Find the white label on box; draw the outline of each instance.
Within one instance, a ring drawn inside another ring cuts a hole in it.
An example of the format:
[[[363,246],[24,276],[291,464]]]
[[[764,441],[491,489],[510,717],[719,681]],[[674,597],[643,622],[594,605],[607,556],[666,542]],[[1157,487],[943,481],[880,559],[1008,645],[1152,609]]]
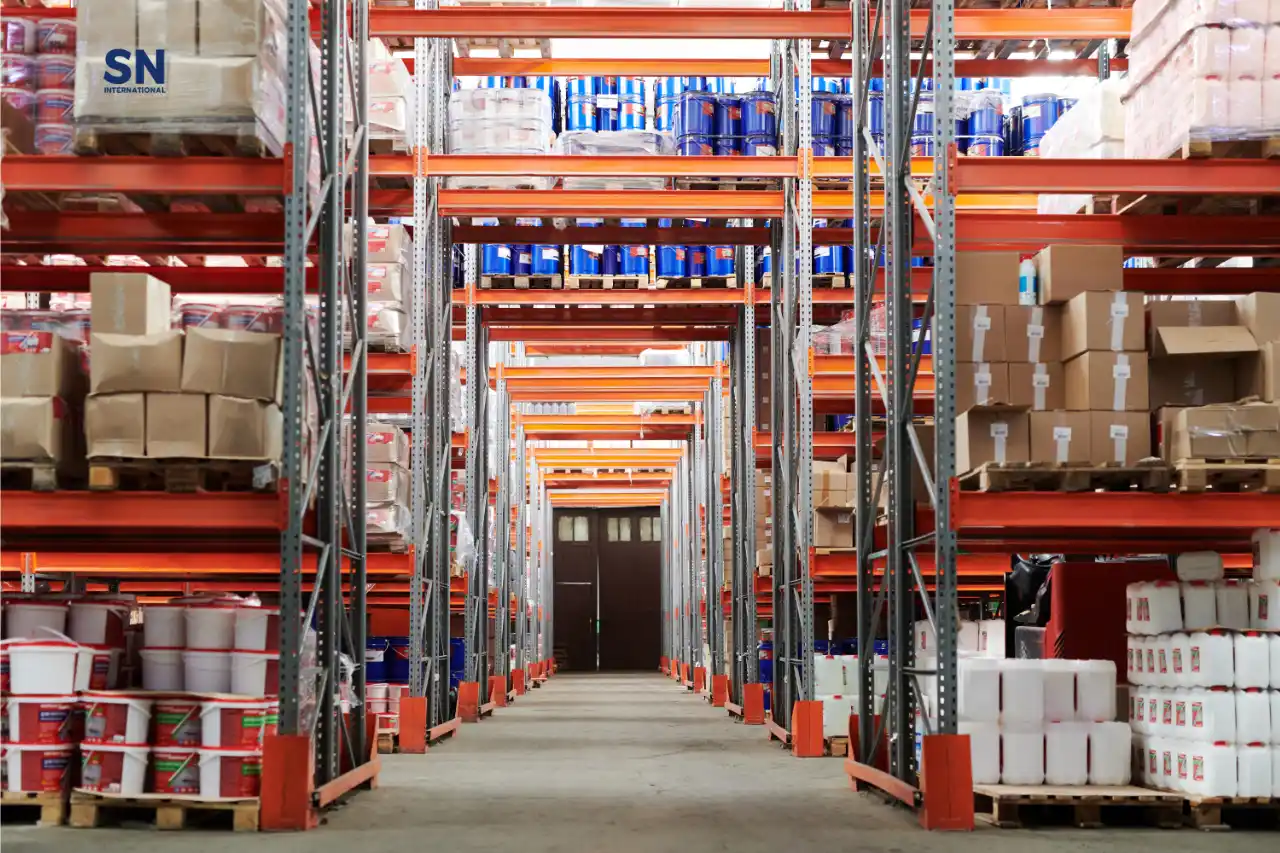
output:
[[[1050,383],[1050,375],[1046,372],[1038,372],[1032,375],[1032,387],[1041,389],[1049,387]]]
[[[558,248],[550,247],[552,248],[544,248],[541,250],[542,260],[553,261],[559,259],[560,253]]]
[[[1124,350],[1123,339],[1125,320],[1129,315],[1129,306],[1124,292],[1117,292],[1110,308],[1110,319],[1111,331],[1110,350],[1119,352]]]
[[[1070,461],[1069,452],[1070,444],[1072,436],[1072,428],[1063,426],[1055,426],[1053,429],[1053,437],[1055,444],[1055,451],[1056,461],[1060,463]]]
[[[1121,463],[1125,461],[1129,431],[1127,425],[1119,424],[1111,424],[1109,427],[1109,435],[1113,442],[1113,456],[1112,461]]]
[[[1113,424],[1109,428],[1109,435],[1112,440],[1127,440],[1129,433],[1127,425]]]
[[[995,462],[1000,463],[1004,463],[1007,458],[1007,446],[1008,424],[1005,422],[996,422],[991,424],[990,433],[995,442]]]
[[[1008,424],[1005,422],[994,422],[990,428],[990,435],[994,438],[1006,438],[1008,435]]]
[[[1126,380],[1130,378],[1131,374],[1131,369],[1126,359],[1125,363],[1117,363],[1113,368],[1113,378],[1120,380]]]
[[[988,331],[991,327],[991,319],[989,315],[985,313],[985,306],[983,310],[976,314],[974,318],[974,324],[973,328],[977,331]]]
[[[1053,436],[1055,441],[1070,441],[1072,435],[1072,431],[1071,427],[1058,426],[1053,428]]]
[[[985,363],[980,363],[974,375],[975,396],[979,404],[986,404],[990,399],[990,387],[992,383],[992,377],[989,364]]]

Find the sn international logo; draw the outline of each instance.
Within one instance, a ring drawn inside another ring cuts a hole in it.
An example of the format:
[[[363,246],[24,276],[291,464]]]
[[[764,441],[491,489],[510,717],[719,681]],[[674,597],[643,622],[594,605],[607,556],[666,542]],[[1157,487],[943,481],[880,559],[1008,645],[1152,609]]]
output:
[[[131,50],[119,48],[110,50],[105,55],[104,86],[103,91],[107,94],[162,94],[167,93],[165,49],[150,51],[139,49]]]

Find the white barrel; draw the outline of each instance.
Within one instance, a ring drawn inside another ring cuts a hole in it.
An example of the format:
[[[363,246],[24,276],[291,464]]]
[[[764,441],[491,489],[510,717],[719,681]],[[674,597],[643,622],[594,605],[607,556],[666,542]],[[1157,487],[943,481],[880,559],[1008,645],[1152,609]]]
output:
[[[1131,635],[1141,633],[1137,616],[1137,607],[1138,591],[1142,584],[1137,582],[1126,585],[1125,598],[1125,627],[1126,633]]]
[[[1222,579],[1224,567],[1220,553],[1209,551],[1179,553],[1175,558],[1175,571],[1180,581],[1212,581]]]
[[[1190,676],[1190,634],[1183,632],[1177,632],[1170,635],[1168,639],[1170,650],[1170,681],[1174,686],[1189,687],[1193,685]]]
[[[1000,780],[1000,732],[998,724],[991,722],[979,722],[962,720],[957,723],[958,733],[968,735],[970,739],[972,777],[974,784],[997,784]]]
[[[823,731],[824,737],[847,737],[849,733],[849,725],[853,707],[854,697],[848,697],[840,695],[820,696],[823,707]]]
[[[1044,721],[1047,723],[1076,720],[1076,661],[1057,659],[1044,659],[1042,663],[1044,674]]]
[[[1088,757],[1088,783],[1094,785],[1125,785],[1129,783],[1131,776],[1132,734],[1128,724],[1112,721],[1087,724]]]
[[[1044,783],[1044,732],[1040,730],[1018,731],[1001,730],[1001,783],[1013,785],[1040,785]]]
[[[1270,655],[1270,637],[1254,632],[1233,635],[1235,675],[1235,687],[1242,689],[1252,688],[1265,689],[1270,685],[1271,678]]]
[[[961,621],[959,624],[959,630],[957,642],[958,651],[979,652],[979,640],[980,636],[979,623],[972,621]]]
[[[1280,631],[1280,579],[1254,580],[1249,586],[1249,627],[1256,630]]]
[[[1127,597],[1132,597],[1132,632],[1141,635],[1151,635],[1150,621],[1149,592],[1153,584],[1148,580],[1127,585],[1126,591]]]
[[[1191,772],[1188,782],[1188,793],[1201,797],[1237,797],[1238,785],[1237,767],[1238,751],[1234,745],[1221,743],[1193,743],[1191,755]]]
[[[999,722],[1001,694],[1000,662],[994,659],[977,657],[958,659],[957,664],[957,706],[958,718],[963,721],[994,723]]]
[[[1173,581],[1158,581],[1150,584],[1147,594],[1148,633],[1162,634],[1183,629],[1180,585]]]
[[[980,620],[979,625],[979,652],[988,657],[1003,659],[1006,655],[1006,632],[1004,620],[1000,619]]]
[[[1237,750],[1238,791],[1236,797],[1270,797],[1272,789],[1272,748],[1267,745],[1240,745]]]
[[[1045,755],[1044,780],[1047,785],[1085,785],[1089,780],[1089,725],[1073,721],[1047,723],[1045,729]],[[1126,759],[1130,748],[1126,742]]]
[[[1077,692],[1077,718],[1087,721],[1114,721],[1116,717],[1116,669],[1114,661],[1108,660],[1075,661]]]
[[[1217,599],[1214,586],[1210,582],[1197,581],[1181,583],[1181,594],[1184,626],[1186,630],[1201,630],[1213,628],[1217,625],[1216,607]]]
[[[1040,660],[1007,659],[1000,661],[1001,691],[1001,723],[1004,728],[1031,731],[1040,731],[1044,717],[1044,671]]]
[[[1173,736],[1179,739],[1190,739],[1191,719],[1190,711],[1191,697],[1190,688],[1172,687],[1170,691],[1172,695],[1174,708],[1173,727]]]
[[[1234,665],[1234,645],[1231,635],[1223,632],[1194,632],[1191,636],[1189,676],[1194,686],[1215,687],[1231,687],[1235,686]]]
[[[1217,601],[1217,619],[1219,627],[1232,630],[1248,630],[1250,619],[1250,599],[1248,586],[1235,581],[1219,581],[1214,584]]]
[[[1236,700],[1233,691],[1219,689],[1211,690],[1195,689],[1190,692],[1190,739],[1200,742],[1236,742]]]
[[[827,695],[840,694],[844,692],[845,676],[842,658],[838,656],[815,654],[813,675],[815,695]]]
[[[1268,744],[1272,737],[1271,706],[1269,694],[1265,691],[1255,690],[1236,690],[1235,694],[1236,712],[1236,743],[1241,744]]]

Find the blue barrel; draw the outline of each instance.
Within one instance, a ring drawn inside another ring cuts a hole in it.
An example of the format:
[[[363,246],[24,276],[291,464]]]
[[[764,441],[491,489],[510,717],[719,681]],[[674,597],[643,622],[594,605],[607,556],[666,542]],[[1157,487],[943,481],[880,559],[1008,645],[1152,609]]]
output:
[[[466,664],[466,641],[462,638],[450,638],[449,666],[450,674],[450,687],[456,687],[462,681]]]
[[[706,275],[711,276],[733,276],[735,269],[734,247],[730,246],[707,246]]]
[[[688,276],[688,260],[686,247],[680,246],[658,245],[656,249],[657,253],[656,275],[660,278],[675,278]]]
[[[926,157],[934,155],[935,147],[935,142],[932,135],[924,135],[914,134],[911,138],[911,152],[912,156],[919,156]]]
[[[716,100],[716,107],[714,119],[714,131],[716,136],[725,137],[739,137],[743,134],[742,110],[743,102],[741,98],[729,95],[719,95]]]
[[[853,147],[852,140],[848,140],[837,138],[836,145],[836,157],[853,157]]]
[[[837,110],[835,122],[835,134],[837,141],[844,140],[851,140],[856,132],[856,113],[852,96],[841,95],[836,102]]]
[[[366,682],[387,682],[387,666],[386,657],[389,647],[387,638],[379,636],[369,636],[366,642],[365,660]]]
[[[594,78],[581,76],[573,76],[565,78],[566,91],[568,96],[581,95],[586,95],[591,96],[595,94],[594,82]]]
[[[386,667],[387,681],[394,683],[408,683],[410,670],[409,661],[409,636],[393,636],[387,638],[389,646],[386,656]]]
[[[654,85],[654,94],[655,100],[665,98],[674,98],[684,91],[683,78],[677,77],[663,77],[657,79]]]
[[[728,79],[723,77],[705,77],[705,90],[710,93],[715,94],[732,94],[732,86]]]
[[[699,92],[708,92],[707,83],[707,78],[702,76],[688,77],[677,78],[680,82],[680,91]]]
[[[1021,130],[1022,152],[1023,156],[1036,156],[1044,133],[1050,129],[1057,120],[1060,109],[1059,99],[1053,93],[1024,96],[1021,113]]]
[[[678,110],[678,96],[658,98],[655,103],[654,124],[654,130],[669,131],[673,130],[675,114]]]
[[[680,137],[677,146],[678,154],[688,156],[707,156],[714,154],[714,142],[713,137],[706,135]]]
[[[602,274],[607,275],[617,275],[621,274],[621,248],[617,245],[604,245],[602,248],[601,261],[600,265]]]
[[[602,268],[602,247],[598,245],[589,246],[575,245],[571,249],[570,273],[574,275],[600,275]]]
[[[541,244],[532,246],[532,254],[531,275],[560,275],[560,261],[561,249],[559,245]]]
[[[967,154],[971,156],[1003,156],[1005,152],[1005,142],[1002,136],[991,136],[974,137],[969,142]]]
[[[888,640],[873,640],[873,651],[876,656],[887,656],[889,652],[889,645]]]
[[[835,138],[831,136],[822,136],[820,137],[815,135],[813,139],[813,152],[814,156],[835,156],[836,152]]]
[[[629,77],[619,77],[618,82],[618,103],[617,130],[643,130],[647,128],[646,117],[646,108],[645,85],[643,78]]]
[[[481,275],[510,275],[512,271],[512,254],[510,246],[505,244],[481,244]]]
[[[741,153],[745,156],[775,156],[777,152],[776,136],[769,134],[761,134],[757,135],[749,135],[743,138],[741,146]]]
[[[773,679],[773,644],[768,641],[761,641],[758,646],[760,678],[761,682],[767,683],[771,683]]]
[[[677,107],[674,118],[674,133],[678,138],[693,135],[711,136],[715,134],[716,97],[710,94],[695,92],[685,92],[680,95],[677,101]]]
[[[595,92],[595,112],[596,130],[603,131],[618,130],[619,78],[615,76],[600,76],[592,79]]]
[[[817,274],[828,274],[843,272],[843,253],[840,246],[826,245],[813,245],[813,266],[812,273]],[[824,219],[813,219],[813,226],[820,229],[828,227],[828,221]],[[832,222],[830,226],[835,227],[838,223]]]
[[[510,76],[504,78],[504,84],[506,88],[520,89],[529,88],[526,77],[522,76]]]
[[[765,91],[754,91],[741,96],[740,100],[742,109],[742,134],[746,136],[762,136],[777,137],[776,100],[773,93]]]
[[[482,81],[478,88],[489,89],[497,89],[506,88],[506,82],[508,78],[501,76],[486,76]]]
[[[771,246],[759,247],[756,254],[757,278],[757,282],[763,281],[763,275],[772,273],[771,254]]]
[[[914,318],[912,325],[912,351],[915,353],[931,354],[931,330],[923,330],[923,318]],[[924,259],[919,259],[913,258],[912,266],[916,266],[915,261]]]
[[[969,116],[967,133],[970,137],[1000,135],[1003,127],[1003,110],[996,106],[990,105],[973,111]]]
[[[913,123],[912,135],[932,135],[934,131],[934,100],[931,92],[921,91]]]
[[[838,95],[826,92],[814,92],[811,103],[812,132],[814,136],[834,137],[835,135]]]
[[[513,275],[528,275],[532,273],[532,247],[527,244],[513,244],[509,247],[511,254],[511,269]]]
[[[868,126],[872,135],[876,137],[882,137],[885,129],[885,116],[883,92],[870,92],[868,106]]]
[[[739,138],[733,137],[715,137],[713,140],[713,150],[715,155],[720,156],[738,156],[741,152],[739,144]]]
[[[567,101],[566,122],[566,129],[572,131],[596,131],[595,99],[593,95],[570,94]]]
[[[624,275],[631,275],[648,276],[649,270],[648,245],[623,245],[619,247],[620,253],[620,273]],[[620,223],[622,227],[628,227],[645,228],[647,223],[645,219],[622,219]]]
[[[594,94],[618,94],[618,82],[619,78],[616,76],[596,76],[592,78],[593,84]]]
[[[688,276],[693,277],[698,277],[707,275],[707,261],[708,247],[704,246],[687,246],[686,249],[688,261]]]
[[[824,93],[837,94],[841,92],[842,85],[841,78],[819,77],[811,77],[811,90],[815,93]]]

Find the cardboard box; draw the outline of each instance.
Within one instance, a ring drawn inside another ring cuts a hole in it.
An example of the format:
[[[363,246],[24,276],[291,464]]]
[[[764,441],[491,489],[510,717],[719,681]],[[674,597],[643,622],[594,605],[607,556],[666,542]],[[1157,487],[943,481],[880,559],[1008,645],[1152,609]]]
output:
[[[397,426],[379,423],[369,423],[366,427],[365,434],[366,444],[365,457],[366,463],[393,463],[407,469],[411,467],[411,451],[406,433]]]
[[[204,458],[207,454],[207,397],[202,394],[162,393],[148,393],[146,397],[146,456],[153,458]]]
[[[1246,327],[1228,326],[1163,326],[1153,330],[1151,345],[1151,355],[1156,358],[1171,357],[1232,357],[1257,352],[1257,342]]]
[[[56,397],[23,396],[0,398],[0,459],[9,460],[59,462],[70,457],[70,442],[74,428],[68,421],[69,408],[64,401]]]
[[[1062,355],[1066,360],[1085,351],[1140,352],[1145,349],[1144,327],[1143,294],[1117,291],[1112,293],[1086,292],[1073,297],[1062,309]]]
[[[281,382],[280,336],[275,334],[218,329],[190,328],[187,334],[181,386],[183,391],[274,401],[278,401]]]
[[[1019,276],[1018,272],[1020,257],[1016,252],[966,252],[956,253],[956,303],[964,305],[986,304],[1017,305],[1019,301]]]
[[[266,109],[260,102],[271,97],[262,91],[263,67],[256,57],[197,57],[176,55],[169,59],[170,74],[183,88],[170,92],[170,112],[171,116],[188,115],[231,118],[253,115],[256,109]]]
[[[90,38],[104,50],[110,48],[122,48],[131,50],[139,45],[137,32],[138,0],[80,0],[76,4],[76,26],[86,34],[80,38],[80,46],[83,50]],[[153,45],[143,45],[149,48]]]
[[[1269,403],[1250,403],[1241,405],[1217,405],[1187,408],[1178,411],[1173,422],[1173,437],[1169,452],[1171,461],[1193,458],[1227,458],[1251,456],[1272,456],[1280,454],[1280,405]]]
[[[1237,392],[1236,360],[1207,357],[1166,357],[1151,359],[1149,365],[1149,402],[1152,408],[1168,406],[1197,406],[1233,402],[1242,395]]]
[[[853,546],[854,526],[852,509],[816,509],[813,516],[813,547],[849,548]]]
[[[1155,407],[1170,405],[1196,406],[1231,402],[1246,393],[1237,387],[1236,374],[1245,370],[1246,357],[1257,352],[1257,345],[1248,329],[1239,325],[1186,326],[1167,323],[1151,328],[1152,359],[1150,381],[1150,402]],[[1234,309],[1231,303],[1209,303],[1204,305],[1228,306],[1209,309],[1210,319],[1227,319],[1227,312]],[[1151,317],[1159,321],[1171,312],[1161,307]],[[1245,376],[1239,384],[1243,387],[1250,383],[1252,378]],[[1180,309],[1173,312],[1175,322],[1183,314]]]
[[[1077,411],[1093,410],[1104,411],[1149,411],[1148,376],[1148,359],[1146,353],[1119,353],[1091,351],[1068,360],[1063,367],[1066,391],[1065,408]]]
[[[1240,322],[1248,328],[1258,343],[1280,341],[1280,293],[1268,292],[1258,292],[1242,297],[1237,304]]]
[[[811,477],[811,494],[813,507],[844,508],[852,505],[854,484],[853,477],[847,470],[847,461],[843,456],[840,460],[832,461],[819,460],[812,462]]]
[[[1006,360],[1010,362],[1024,362],[1031,363],[1060,361],[1062,357],[1062,306],[1019,306],[1005,307]]]
[[[408,506],[410,499],[410,481],[409,472],[399,465],[392,463],[373,463],[366,465],[366,504],[372,505],[376,504],[395,503]]]
[[[1026,363],[1012,363],[1007,366],[1009,377],[1009,392],[1007,402],[1014,406],[1025,407],[1035,411],[1041,411],[1065,408],[1065,393],[1064,370],[1060,362],[1030,364]]]
[[[410,304],[411,282],[409,273],[404,265],[397,263],[367,263],[367,293],[369,302],[382,303],[398,303],[404,305]]]
[[[1167,406],[1158,409],[1155,413],[1153,423],[1155,430],[1154,440],[1158,455],[1166,461],[1172,461],[1173,441],[1176,421],[1178,413],[1187,407]]]
[[[1245,357],[1239,360],[1239,376],[1237,386],[1238,397],[1255,396],[1266,402],[1280,402],[1280,342],[1261,343],[1258,353],[1251,357]]]
[[[1006,362],[1005,347],[1006,326],[1005,321],[1005,306],[996,304],[986,305],[962,305],[956,307],[956,346],[957,360],[976,362]]]
[[[773,564],[773,548],[764,548],[756,550],[755,555],[755,564],[757,568],[766,567],[771,567]]]
[[[956,397],[956,411],[961,412],[978,405],[995,405],[1009,402],[1009,378],[1008,365],[1001,363],[980,363],[960,362],[955,365]]]
[[[78,349],[75,343],[52,332],[13,331],[0,334],[0,390],[6,398],[29,397],[55,397],[74,398],[83,395],[85,386]]]
[[[153,334],[145,335],[91,333],[90,390],[94,394],[148,392],[177,392],[182,390],[183,356],[183,335],[178,331],[167,330]]]
[[[1050,411],[1034,411],[1029,414],[1029,460],[1036,463],[1092,462],[1090,438],[1090,412]]]
[[[1046,246],[1035,258],[1039,303],[1044,305],[1065,303],[1078,294],[1088,291],[1118,291],[1123,289],[1123,248],[1119,246],[1063,245]]]
[[[1135,412],[1094,411],[1090,413],[1090,445],[1092,453],[1092,461],[1096,464],[1112,463],[1132,465],[1143,459],[1151,456],[1151,422],[1147,413]]]
[[[1006,463],[1030,461],[1030,428],[1029,413],[1022,409],[999,406],[982,406],[973,408],[959,415],[956,420],[956,471],[961,474],[975,469],[988,462]]]
[[[1156,350],[1157,331],[1164,327],[1179,327],[1232,326],[1241,325],[1235,302],[1231,300],[1183,299],[1150,302],[1146,305],[1147,323],[1149,338],[1148,348],[1153,354]]]
[[[267,4],[261,0],[199,0],[200,41],[199,53],[206,56],[255,56],[258,52],[265,28]]]
[[[372,224],[368,226],[366,263],[400,263],[405,258],[410,256],[412,243],[406,229],[401,225],[376,225]]]
[[[208,436],[210,457],[255,460],[279,460],[281,456],[283,424],[281,411],[278,405],[257,400],[231,397],[222,395],[212,395],[209,399],[209,419]]]
[[[172,299],[170,288],[166,282],[144,273],[92,273],[90,279],[91,305],[91,330],[93,334],[150,335],[168,331],[171,325]]]
[[[154,49],[163,48],[170,57],[176,54],[194,55],[197,51],[197,32],[198,2],[193,0],[138,0],[140,6],[137,21],[138,34],[136,43],[141,47]],[[92,37],[97,41],[98,33],[91,33]],[[205,2],[206,8],[212,4]]]
[[[85,407],[86,458],[141,458],[146,456],[146,414],[145,395],[141,393],[120,393],[116,394],[97,394],[87,397]]]
[[[131,121],[152,120],[170,120],[183,114],[178,106],[184,103],[193,81],[188,77],[179,80],[175,72],[175,57],[166,57],[166,85],[162,92],[124,93],[102,85],[108,70],[104,53],[90,54],[86,45],[87,36],[80,40],[80,53],[76,60],[75,87],[75,113],[77,118],[92,117],[99,120],[122,119]],[[100,45],[102,51],[123,46],[121,42],[110,41]],[[130,41],[135,40],[136,20],[129,19]],[[94,39],[99,42],[98,33],[94,32]],[[78,27],[85,27],[82,21]]]

